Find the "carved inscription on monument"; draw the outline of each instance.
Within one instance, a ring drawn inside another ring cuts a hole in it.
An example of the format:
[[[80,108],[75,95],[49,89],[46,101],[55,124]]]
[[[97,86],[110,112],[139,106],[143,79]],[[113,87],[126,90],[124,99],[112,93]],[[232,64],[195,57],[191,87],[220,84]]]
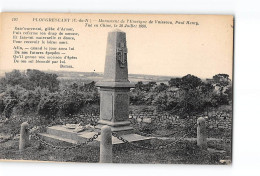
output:
[[[117,53],[116,58],[117,56],[117,61],[119,62],[119,66],[122,68],[126,67],[127,65],[127,54],[128,50],[127,52],[126,42],[121,42],[120,44],[119,42],[119,47],[117,47]]]

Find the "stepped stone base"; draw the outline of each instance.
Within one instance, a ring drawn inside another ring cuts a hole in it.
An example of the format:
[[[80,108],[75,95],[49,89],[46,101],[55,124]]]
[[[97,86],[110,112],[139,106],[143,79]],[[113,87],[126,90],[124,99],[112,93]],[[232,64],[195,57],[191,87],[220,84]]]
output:
[[[112,132],[116,132],[120,135],[132,134],[134,133],[133,129],[134,128],[130,126],[130,122],[129,121],[115,122],[111,122],[102,120],[99,120],[98,124],[99,123],[96,127],[97,129],[101,129],[104,125],[106,125],[110,126]]]
[[[74,132],[74,129],[69,129],[65,127],[62,125],[55,125],[57,126],[48,127],[46,133],[41,133],[39,134],[43,139],[47,141],[55,144],[66,145],[71,145],[79,143],[83,143],[87,141],[87,139],[92,137],[99,132],[100,132],[100,129],[94,128],[84,130],[86,131],[78,132]],[[146,137],[136,134],[122,134],[118,134],[130,142],[140,142],[142,141],[149,142],[152,137]],[[101,136],[97,136],[99,137],[92,142],[88,144],[94,146],[99,146],[100,140],[101,140]],[[112,144],[115,145],[122,144],[124,143],[120,140],[113,136],[112,137]]]

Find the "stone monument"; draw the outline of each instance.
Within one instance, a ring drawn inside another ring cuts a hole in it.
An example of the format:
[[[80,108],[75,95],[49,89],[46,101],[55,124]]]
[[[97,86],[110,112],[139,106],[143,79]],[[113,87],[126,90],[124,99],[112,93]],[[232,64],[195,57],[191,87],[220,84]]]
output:
[[[39,134],[45,139],[55,143],[70,144],[74,144],[81,143],[86,141],[95,134],[104,126],[110,127],[112,132],[116,132],[125,139],[130,142],[134,142],[143,141],[148,142],[152,137],[147,137],[136,134],[134,134],[133,129],[130,125],[129,116],[129,94],[130,88],[134,87],[134,84],[130,83],[128,79],[127,49],[126,38],[126,33],[118,30],[116,30],[108,33],[106,55],[104,76],[102,81],[96,84],[100,89],[100,119],[96,128],[92,129],[87,128],[84,130],[76,131],[73,129],[67,128],[67,125],[57,125],[50,127],[48,127],[46,133]],[[122,141],[113,136],[112,139],[112,144],[123,144]],[[98,145],[101,140],[100,136],[89,145]]]
[[[130,125],[129,116],[129,94],[130,88],[134,88],[134,84],[130,83],[128,79],[127,47],[126,38],[126,33],[120,30],[116,30],[108,33],[107,44],[105,65],[104,76],[102,81],[97,83],[97,87],[100,87],[100,118],[98,127],[105,125],[110,126],[113,132],[119,132],[125,134],[132,133],[133,129]]]

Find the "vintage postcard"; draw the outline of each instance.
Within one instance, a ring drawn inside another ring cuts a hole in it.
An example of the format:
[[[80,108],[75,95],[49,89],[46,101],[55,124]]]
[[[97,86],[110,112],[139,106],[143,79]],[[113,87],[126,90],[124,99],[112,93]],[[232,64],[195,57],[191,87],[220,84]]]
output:
[[[134,14],[94,14],[48,13],[1,13],[0,58],[0,161],[30,160],[37,161],[64,162],[106,163],[201,164],[232,164],[233,78],[233,15],[168,15]]]

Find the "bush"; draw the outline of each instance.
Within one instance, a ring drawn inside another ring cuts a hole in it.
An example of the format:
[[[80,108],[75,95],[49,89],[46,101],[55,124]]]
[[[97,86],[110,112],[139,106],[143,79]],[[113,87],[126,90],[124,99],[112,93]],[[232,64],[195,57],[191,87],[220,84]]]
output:
[[[0,114],[2,114],[4,110],[5,106],[3,101],[4,100],[0,99]]]
[[[49,90],[51,92],[55,92],[59,90],[59,81],[57,79],[58,76],[55,74],[44,73],[44,72],[38,70],[34,70],[28,69],[26,75],[27,75],[27,79],[32,83],[31,88],[32,90],[36,88],[37,87],[45,88]]]
[[[77,113],[80,109],[84,106],[85,102],[84,96],[82,92],[81,92],[70,90],[67,91],[65,90],[61,92],[60,106],[60,110],[61,114],[64,114],[65,116]]]
[[[79,86],[78,84],[74,83],[60,91],[61,92],[60,109],[60,113],[66,116],[68,115],[72,115],[78,113],[85,107],[91,104],[95,104],[99,103],[99,94],[94,82],[92,82],[88,84],[84,84],[83,86]]]
[[[50,92],[46,89],[37,88],[34,90],[27,90],[19,85],[15,85],[17,86],[7,86],[7,88],[5,94],[2,98],[4,109],[8,109],[8,111],[12,111],[13,107],[14,109],[15,107],[19,114],[20,113],[24,114],[25,113],[35,112],[37,111],[37,107],[41,99],[41,96],[44,95],[48,94]]]
[[[42,96],[40,101],[38,105],[37,111],[39,115],[43,115],[44,116],[48,118],[46,119],[54,119],[60,108],[60,94],[58,93],[49,93],[48,95],[44,96]]]
[[[33,70],[29,69],[24,72],[20,72],[19,70],[14,70],[11,72],[5,74],[5,77],[0,80],[0,83],[1,87],[6,87],[7,85],[14,86],[18,86],[18,85],[27,90],[33,90],[37,87],[46,88],[52,92],[58,91],[59,87],[59,82],[57,79],[58,76],[55,74],[50,74],[37,70]],[[1,89],[0,91],[5,91]]]

